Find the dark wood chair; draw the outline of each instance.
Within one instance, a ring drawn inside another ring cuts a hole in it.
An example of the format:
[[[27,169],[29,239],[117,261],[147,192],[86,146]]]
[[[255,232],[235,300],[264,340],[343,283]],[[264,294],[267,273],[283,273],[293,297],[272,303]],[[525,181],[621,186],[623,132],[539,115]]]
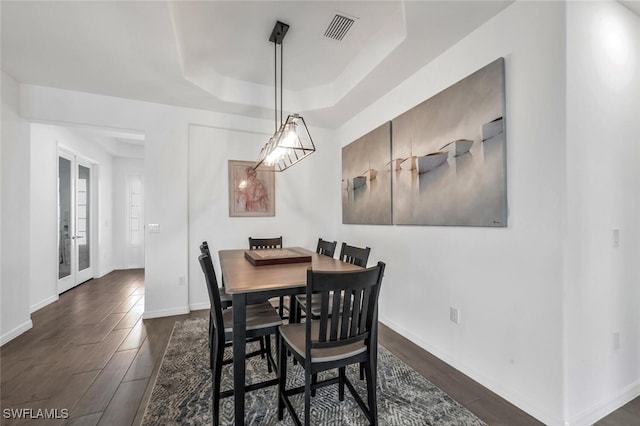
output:
[[[232,306],[232,296],[226,292],[224,285],[224,277],[221,278],[222,286],[218,288],[220,299],[222,309],[226,309]],[[266,348],[266,338],[263,336],[257,337],[251,339],[247,339],[248,342],[253,341],[258,341],[262,352],[262,358],[265,358]],[[204,241],[200,246],[201,254],[206,254],[211,260],[210,252],[207,241]],[[212,335],[214,326],[213,321],[213,316],[211,313],[209,320],[209,332],[210,336]],[[231,342],[227,342],[226,346],[231,346]]]
[[[345,262],[353,264],[364,267],[366,267],[371,248],[367,247],[363,248],[349,245],[343,242],[341,248],[339,259]]]
[[[306,313],[306,300],[304,295],[297,295],[294,299],[291,307],[293,314],[292,319],[291,317],[290,322],[299,322],[301,321],[303,306]],[[337,243],[336,241],[330,241],[319,238],[316,249],[316,253],[330,257],[334,256]]]
[[[366,267],[371,248],[367,247],[363,248],[347,245],[343,241],[339,258],[345,262],[357,265],[362,267]],[[295,322],[300,322],[303,313],[307,314],[307,307],[305,295],[296,295]],[[318,319],[319,311],[320,301],[313,297],[311,308],[311,315]],[[320,241],[317,247],[320,248]],[[334,252],[335,250],[335,241],[334,244]]]
[[[334,256],[337,243],[336,241],[332,241],[332,242],[319,238],[317,245],[316,253],[324,255],[329,257],[333,257]]]
[[[280,237],[268,238],[256,238],[250,237],[248,238],[250,250],[254,250],[271,249],[283,248],[283,239],[281,235]],[[279,314],[281,318],[285,319],[289,319],[289,311],[290,309],[286,301],[284,296],[277,297],[279,298],[274,298],[273,304],[276,310],[277,309]],[[286,309],[287,313],[284,313]]]
[[[305,323],[297,323],[285,324],[280,327],[278,420],[283,420],[285,406],[296,424],[302,424],[288,397],[304,392],[304,425],[310,425],[310,410],[312,391],[320,387],[338,383],[339,400],[344,401],[344,390],[345,384],[372,425],[377,425],[376,373],[377,347],[377,306],[379,293],[385,266],[384,262],[378,262],[377,266],[363,270],[342,272],[315,271],[310,268],[307,273],[307,285],[306,294],[307,304],[311,306],[312,298],[320,298],[320,313],[317,319],[308,317]],[[287,351],[305,368],[305,385],[296,388],[286,389]],[[364,368],[367,386],[367,404],[357,392],[346,374],[346,365],[361,364]],[[319,372],[338,368],[338,375],[319,382],[316,379]],[[340,315],[337,311],[340,303]]]
[[[224,277],[222,277],[222,285],[219,289],[221,304],[223,309],[229,308],[232,304],[232,296],[226,293],[224,285]],[[210,256],[210,252],[207,241],[203,241],[200,247],[201,254],[205,254]]]
[[[210,366],[212,370],[212,416],[214,425],[219,425],[219,407],[221,398],[233,396],[233,390],[220,392],[222,365],[233,363],[232,359],[224,360],[224,348],[233,341],[233,308],[222,309],[218,285],[214,268],[209,255],[201,254],[198,258],[205,277],[211,303],[210,315],[213,326],[209,329],[210,351]],[[247,353],[246,357],[265,355],[269,373],[276,366],[271,353],[270,337],[273,333],[277,336],[279,327],[283,322],[268,301],[261,304],[247,306],[246,317],[246,329],[247,341],[265,338],[266,342],[266,347],[259,350]],[[255,388],[250,385],[245,390],[252,390]]]
[[[281,235],[280,237],[270,238],[254,238],[250,237],[248,238],[249,242],[250,249],[254,250],[261,249],[268,249],[283,248],[283,239]]]

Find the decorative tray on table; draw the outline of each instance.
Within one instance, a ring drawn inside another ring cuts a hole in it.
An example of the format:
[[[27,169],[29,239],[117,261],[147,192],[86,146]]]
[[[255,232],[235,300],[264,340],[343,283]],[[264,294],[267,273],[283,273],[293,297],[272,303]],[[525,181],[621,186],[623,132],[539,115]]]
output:
[[[311,256],[297,252],[294,249],[286,248],[280,249],[269,249],[249,250],[245,251],[245,258],[254,265],[258,266],[279,264],[311,262]]]

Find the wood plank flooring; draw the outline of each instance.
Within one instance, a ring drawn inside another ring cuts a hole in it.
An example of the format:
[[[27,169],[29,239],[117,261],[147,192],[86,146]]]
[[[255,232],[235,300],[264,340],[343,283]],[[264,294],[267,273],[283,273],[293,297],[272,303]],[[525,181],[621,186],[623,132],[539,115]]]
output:
[[[58,301],[32,314],[33,328],[0,348],[0,408],[5,409],[31,409],[34,416],[38,409],[67,409],[69,415],[67,419],[36,420],[0,419],[3,425],[43,424],[94,425],[140,425],[171,331],[176,320],[192,317],[207,317],[208,311],[197,311],[187,315],[147,320],[141,320],[144,304],[144,270],[115,271],[100,279],[94,279],[61,295]],[[540,425],[535,419],[388,328],[381,324],[379,341],[401,359],[490,425]],[[620,426],[640,423],[640,397],[599,422],[600,426]]]

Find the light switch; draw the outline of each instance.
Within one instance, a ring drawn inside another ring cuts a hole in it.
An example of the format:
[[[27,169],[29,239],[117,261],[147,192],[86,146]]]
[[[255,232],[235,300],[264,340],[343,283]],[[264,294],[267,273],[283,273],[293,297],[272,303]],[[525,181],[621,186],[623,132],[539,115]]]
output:
[[[148,224],[147,227],[149,233],[159,233],[160,231],[160,229],[159,224]]]

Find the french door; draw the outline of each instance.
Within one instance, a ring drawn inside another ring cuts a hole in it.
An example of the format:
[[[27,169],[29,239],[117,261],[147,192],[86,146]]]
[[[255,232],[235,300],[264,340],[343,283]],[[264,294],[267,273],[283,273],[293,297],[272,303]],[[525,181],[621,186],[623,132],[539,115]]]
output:
[[[58,294],[64,292],[93,277],[91,245],[92,240],[91,229],[92,222],[91,187],[92,169],[90,163],[69,152],[59,150],[58,157],[58,257],[59,270],[58,275]]]

